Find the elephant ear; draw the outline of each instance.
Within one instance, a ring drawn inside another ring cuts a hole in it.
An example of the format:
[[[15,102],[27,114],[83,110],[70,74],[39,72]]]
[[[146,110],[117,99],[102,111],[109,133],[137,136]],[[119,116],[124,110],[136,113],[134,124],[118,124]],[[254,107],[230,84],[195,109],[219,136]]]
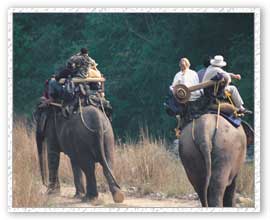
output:
[[[247,139],[247,145],[254,145],[254,131],[250,124],[249,125],[246,121],[242,120],[242,125],[246,135]]]

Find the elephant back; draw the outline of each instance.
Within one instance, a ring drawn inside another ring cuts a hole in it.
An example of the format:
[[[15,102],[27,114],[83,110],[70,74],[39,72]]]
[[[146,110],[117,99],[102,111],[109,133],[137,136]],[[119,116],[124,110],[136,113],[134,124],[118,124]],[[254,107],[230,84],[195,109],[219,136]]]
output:
[[[79,114],[80,119],[83,124],[85,128],[91,132],[97,132],[99,131],[104,132],[108,130],[108,128],[111,128],[111,125],[109,120],[105,112],[104,112],[100,109],[98,107],[92,106],[91,105],[89,106],[81,107]]]

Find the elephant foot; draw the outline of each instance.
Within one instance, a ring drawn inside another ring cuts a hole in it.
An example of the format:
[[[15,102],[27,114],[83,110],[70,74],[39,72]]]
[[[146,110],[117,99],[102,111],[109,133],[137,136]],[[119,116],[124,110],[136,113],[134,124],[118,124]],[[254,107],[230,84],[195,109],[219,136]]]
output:
[[[73,198],[78,199],[82,199],[84,197],[84,193],[79,192],[75,192],[77,193],[73,196]]]
[[[53,195],[60,194],[60,187],[56,187],[58,188],[48,188],[47,191],[48,196],[49,195]]]
[[[94,197],[84,196],[82,200],[82,202],[89,203],[93,206],[99,206],[104,204],[104,201],[101,200],[97,197],[99,196]]]
[[[87,203],[91,203],[97,200],[98,198],[98,196],[92,196],[86,195],[82,197],[82,202]]]
[[[113,199],[115,203],[122,203],[124,200],[124,193],[119,189],[117,189],[113,194]]]

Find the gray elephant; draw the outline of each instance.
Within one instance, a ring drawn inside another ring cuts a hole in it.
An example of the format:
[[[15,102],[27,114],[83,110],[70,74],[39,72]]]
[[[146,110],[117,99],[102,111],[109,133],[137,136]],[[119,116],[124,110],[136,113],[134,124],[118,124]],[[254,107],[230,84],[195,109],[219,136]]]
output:
[[[90,201],[98,197],[97,186],[95,174],[95,163],[99,162],[103,168],[103,172],[109,185],[109,188],[115,202],[123,202],[124,198],[124,195],[115,179],[112,170],[114,151],[114,136],[111,124],[104,112],[93,106],[82,107],[82,111],[72,115],[67,119],[62,116],[61,109],[58,107],[51,106],[47,108],[46,116],[46,120],[42,120],[42,116],[38,124],[36,134],[36,139],[40,164],[42,179],[45,183],[45,171],[43,165],[44,156],[43,155],[44,140],[46,140],[48,149],[48,156],[49,178],[48,193],[55,193],[60,191],[60,187],[58,175],[60,152],[63,152],[69,156],[73,171],[77,197],[85,193],[84,187],[82,183],[82,170],[86,176],[86,193],[82,201]],[[43,130],[45,132],[39,132]],[[40,129],[41,127],[45,129]]]
[[[218,129],[216,129],[217,119],[217,115],[213,114],[205,114],[187,125],[182,132],[179,141],[179,154],[188,178],[198,195],[203,207],[231,207],[235,206],[235,196],[236,178],[241,166],[244,162],[246,153],[247,143],[247,138],[245,131],[249,129],[245,123],[236,128],[232,125],[223,117],[219,115],[218,124]]]

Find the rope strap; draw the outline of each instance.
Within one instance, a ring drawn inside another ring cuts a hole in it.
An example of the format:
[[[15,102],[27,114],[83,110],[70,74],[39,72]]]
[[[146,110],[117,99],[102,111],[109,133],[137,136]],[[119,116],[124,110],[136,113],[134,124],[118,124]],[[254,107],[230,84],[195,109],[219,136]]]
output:
[[[230,103],[230,104],[234,106],[234,104],[231,98],[231,93],[230,92],[225,90],[224,92],[226,97],[227,99],[228,97],[228,99]]]
[[[81,99],[79,96],[79,105],[80,117],[84,126],[91,132],[96,133],[94,132],[98,132],[97,131],[90,128],[89,128],[85,122],[82,111]]]
[[[237,112],[237,110],[233,102],[231,97],[231,93],[230,92],[225,90],[224,92],[226,97],[226,99],[227,97],[229,101],[232,106],[236,109],[233,113],[236,117],[240,116]]]
[[[220,111],[220,107],[221,105],[219,100],[218,102],[218,109],[217,116],[216,129],[218,129],[219,121]]]
[[[217,95],[219,89],[220,81],[219,81],[215,83],[214,88],[214,96],[218,96]]]
[[[89,131],[94,133],[98,131],[96,130],[94,130],[88,127],[84,119],[82,109],[81,99],[79,96],[79,107],[80,117],[83,124]],[[107,121],[107,123],[111,123],[110,122],[105,112],[104,107],[101,101],[100,101],[102,109],[102,111]],[[106,133],[107,132],[109,127],[108,124],[107,125],[104,129],[103,133]]]
[[[192,126],[192,138],[195,143],[195,119],[193,119]]]

